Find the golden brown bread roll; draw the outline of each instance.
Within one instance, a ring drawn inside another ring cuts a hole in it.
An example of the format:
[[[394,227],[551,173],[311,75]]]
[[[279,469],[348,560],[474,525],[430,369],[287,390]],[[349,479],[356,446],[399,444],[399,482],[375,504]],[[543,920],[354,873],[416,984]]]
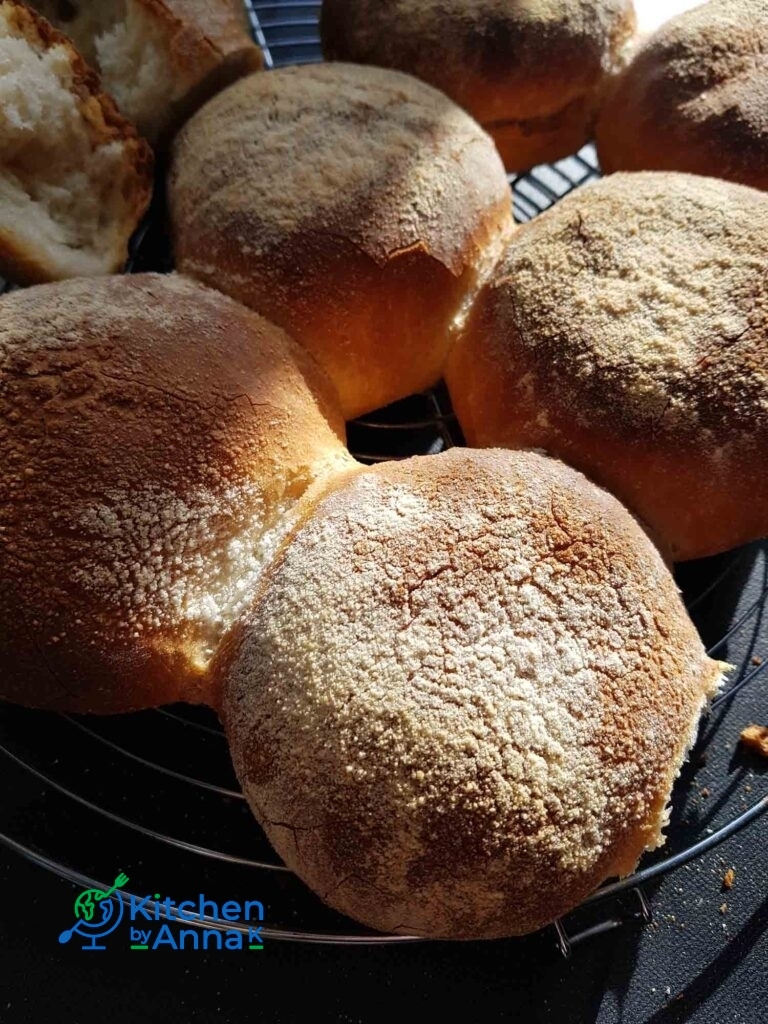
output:
[[[358,472],[322,500],[268,573],[258,597],[225,644],[214,671],[224,682],[222,714],[243,792],[279,854],[328,904],[379,930],[444,938],[491,938],[533,931],[576,905],[607,876],[630,873],[643,850],[660,845],[670,790],[696,729],[701,707],[718,686],[723,666],[708,660],[663,560],[639,526],[616,500],[564,465],[532,453],[459,450]]]
[[[446,379],[461,426],[470,445],[541,448],[566,460],[609,489],[647,523],[676,560],[691,559],[722,551],[768,533],[768,197],[756,190],[714,179],[673,173],[617,174],[576,191],[516,234],[478,300],[448,363]]]
[[[336,385],[347,419],[432,385],[442,373],[452,318],[511,227],[510,195],[503,168],[488,136],[461,110],[432,88],[396,72],[343,65],[293,67],[250,77],[225,90],[192,118],[176,139],[168,189],[177,267],[238,299],[282,326],[315,355]]]
[[[385,66],[408,72],[440,89],[471,113],[493,137],[508,169],[517,171],[576,152],[590,138],[600,93],[607,75],[620,65],[635,24],[632,0],[517,0],[324,0],[321,15],[321,32],[325,58]]]
[[[718,177],[768,190],[768,29],[768,0],[712,0],[669,21],[644,43],[617,81],[602,110],[596,132],[601,165],[605,171],[653,169],[685,171]]]
[[[25,705],[74,711],[119,712],[177,700],[208,701],[208,664],[218,642],[297,515],[301,500],[337,465],[350,461],[342,442],[344,425],[329,383],[309,359],[283,332],[221,294],[177,276],[140,275],[65,282],[12,293],[0,299],[0,632],[0,695]]]
[[[89,70],[67,39],[22,4],[1,0],[0,5],[0,274],[22,284],[75,276],[107,274],[118,270],[127,257],[128,242],[147,206],[152,192],[152,157],[150,149],[102,91],[97,76]]]
[[[154,144],[164,140],[184,119],[219,89],[262,66],[262,55],[251,36],[243,0],[35,0],[33,6],[72,38],[80,51],[100,72],[106,88],[122,110]]]

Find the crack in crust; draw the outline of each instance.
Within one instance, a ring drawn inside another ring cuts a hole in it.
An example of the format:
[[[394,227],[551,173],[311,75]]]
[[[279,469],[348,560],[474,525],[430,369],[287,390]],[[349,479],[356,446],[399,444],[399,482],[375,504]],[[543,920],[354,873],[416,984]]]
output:
[[[450,343],[453,322],[513,226],[509,190],[503,166],[491,140],[467,114],[434,89],[398,72],[341,64],[286,68],[249,78],[224,91],[188,122],[175,141],[168,195],[178,268],[231,295],[283,327],[315,356],[335,383],[347,419],[430,387],[439,379]]]

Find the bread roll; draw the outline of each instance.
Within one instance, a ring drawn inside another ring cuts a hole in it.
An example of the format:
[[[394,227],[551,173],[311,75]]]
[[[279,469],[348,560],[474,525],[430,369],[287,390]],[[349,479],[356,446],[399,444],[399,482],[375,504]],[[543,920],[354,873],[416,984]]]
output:
[[[66,38],[21,4],[2,0],[0,7],[0,274],[24,284],[74,276],[107,274],[118,270],[126,259],[128,241],[149,202],[152,186],[152,157],[148,146],[119,114],[110,98],[100,91],[99,79],[88,69]]]
[[[33,5],[73,39],[78,48],[101,73],[105,86],[123,111],[152,143],[163,142],[193,110],[225,85],[263,66],[261,52],[252,39],[243,0],[36,0]]]
[[[708,178],[672,173],[617,174],[576,191],[517,233],[479,298],[447,366],[446,379],[459,420],[470,445],[541,448],[566,460],[609,489],[646,522],[676,560],[712,555],[768,533],[768,197],[756,190]]]
[[[330,0],[324,0],[321,17],[323,47],[326,58],[386,66],[408,72],[439,88],[473,115],[491,134],[509,170],[520,170],[576,152],[590,138],[600,92],[607,75],[619,66],[635,24],[632,0],[516,0]]]
[[[226,297],[180,276],[141,275],[93,280],[82,279],[12,293],[0,299],[0,617],[0,696],[31,706],[82,712],[120,712],[178,700],[207,701],[209,659],[297,515],[302,497],[321,485],[325,473],[349,460],[342,443],[344,425],[328,383],[303,352],[279,330]]]
[[[572,908],[606,877],[631,873],[641,853],[662,843],[667,801],[705,701],[717,688],[723,667],[708,660],[663,561],[642,530],[616,500],[564,465],[534,453],[453,451],[358,473],[321,501],[266,578],[257,600],[227,641],[214,671],[224,681],[223,716],[243,794],[282,858],[331,906],[383,931],[443,938],[492,938],[531,932]]]
[[[335,384],[348,419],[429,386],[440,377],[448,345],[450,324],[485,264],[496,256],[500,240],[511,228],[510,194],[503,168],[488,136],[461,110],[432,88],[396,72],[342,65],[293,67],[244,79],[212,100],[187,124],[176,140],[168,189],[177,267],[237,298],[285,328],[317,357]]]
[[[665,23],[640,49],[618,80],[602,111],[596,132],[600,161],[605,172],[643,169],[678,170],[722,178],[768,190],[768,30],[768,0],[713,0]]]

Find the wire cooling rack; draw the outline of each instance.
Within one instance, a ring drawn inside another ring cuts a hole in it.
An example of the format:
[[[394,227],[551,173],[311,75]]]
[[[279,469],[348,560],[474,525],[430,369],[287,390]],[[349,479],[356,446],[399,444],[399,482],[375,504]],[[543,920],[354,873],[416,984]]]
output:
[[[0,807],[0,842],[22,856],[83,888],[109,888],[107,875],[118,867],[130,874],[129,892],[204,892],[212,898],[249,891],[268,908],[264,938],[342,945],[408,943],[418,939],[372,933],[323,906],[278,860],[253,821],[235,779],[222,730],[212,712],[179,706],[108,718],[48,714],[0,704],[0,763],[6,784]],[[733,604],[709,646],[711,655],[738,660],[727,689],[717,700],[675,792],[673,808],[691,781],[699,756],[737,696],[766,683],[768,664],[754,655],[768,612],[768,546],[754,545],[726,556],[683,567],[678,577],[689,609],[697,624],[708,619],[708,611]],[[768,794],[719,826],[677,843],[674,814],[668,853],[645,859],[643,869],[626,880],[605,886],[550,930],[560,950],[567,957],[576,944],[635,920],[649,921],[651,913],[646,889],[656,878],[696,858],[744,828],[768,808]],[[361,461],[369,463],[438,452],[463,442],[444,388],[439,387],[349,424],[349,446]],[[317,29],[319,3],[247,3],[255,38],[264,50],[267,67],[321,60]],[[517,220],[528,221],[584,182],[600,175],[593,148],[587,147],[571,158],[510,178]],[[168,270],[170,263],[160,215],[156,213],[136,238],[130,270]],[[209,917],[198,923],[209,928],[238,930],[232,923]],[[751,579],[750,594],[740,591],[739,579]]]

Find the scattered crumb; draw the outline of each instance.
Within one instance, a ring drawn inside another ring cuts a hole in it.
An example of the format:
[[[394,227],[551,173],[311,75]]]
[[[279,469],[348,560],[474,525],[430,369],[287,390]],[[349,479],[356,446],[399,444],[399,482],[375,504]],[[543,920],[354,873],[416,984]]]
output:
[[[708,787],[704,787],[701,791],[700,795],[704,798],[706,798],[710,796],[710,790]]]
[[[735,869],[732,867],[727,869],[723,877],[722,882],[723,887],[728,890],[732,889],[734,883],[735,877]]]
[[[727,913],[728,909],[727,903],[722,903],[720,907],[719,908],[719,912],[723,915]]]
[[[765,757],[768,757],[768,727],[754,724],[751,724],[740,733],[740,741],[751,750]]]
[[[757,666],[761,665],[763,660],[762,657],[758,656],[753,656],[751,660],[752,664]]]

